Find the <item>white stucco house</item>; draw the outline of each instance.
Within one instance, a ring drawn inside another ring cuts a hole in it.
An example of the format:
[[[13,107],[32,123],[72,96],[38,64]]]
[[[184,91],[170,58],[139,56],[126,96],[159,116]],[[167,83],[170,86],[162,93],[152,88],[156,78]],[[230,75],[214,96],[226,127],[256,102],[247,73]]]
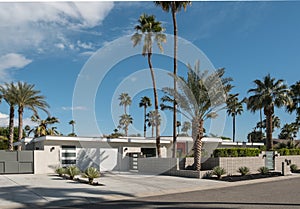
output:
[[[15,143],[14,146],[21,144],[23,150],[34,150],[34,173],[38,174],[47,173],[53,173],[55,168],[60,167],[64,167],[76,164],[81,170],[85,170],[88,167],[92,166],[97,168],[101,171],[119,171],[138,170],[138,158],[145,157],[156,157],[156,142],[155,138],[134,137],[107,138],[95,137],[81,137],[59,136],[43,136],[36,138],[25,138],[20,142]],[[203,157],[208,159],[215,148],[222,147],[228,147],[244,145],[247,146],[251,146],[247,144],[228,142],[218,138],[203,138]],[[193,145],[193,141],[191,137],[177,137],[177,143],[178,147],[177,149],[179,157],[183,157],[191,152]],[[165,137],[161,136],[161,153],[163,158],[171,157],[172,153],[172,137]],[[262,144],[258,143],[259,144],[252,144],[252,146],[259,146]]]

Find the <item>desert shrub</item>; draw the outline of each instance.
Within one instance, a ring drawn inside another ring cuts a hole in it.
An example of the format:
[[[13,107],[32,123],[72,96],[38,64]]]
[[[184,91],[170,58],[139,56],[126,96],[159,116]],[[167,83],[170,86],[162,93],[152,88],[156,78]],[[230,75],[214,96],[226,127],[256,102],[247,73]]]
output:
[[[215,157],[245,157],[258,156],[260,154],[260,150],[256,148],[219,148],[214,150],[213,155]]]
[[[79,174],[80,174],[80,170],[79,169],[77,166],[70,166],[66,168],[66,174],[69,175],[69,176],[71,180],[75,178],[74,177]]]
[[[66,169],[61,167],[60,167],[56,169],[55,172],[57,174],[60,176],[64,176],[62,175],[66,174]]]
[[[298,168],[296,164],[291,164],[290,167],[291,172],[293,173],[297,172]]]
[[[223,168],[219,166],[217,166],[213,168],[212,175],[216,175],[218,179],[221,179],[222,177],[222,175],[226,174],[226,170]]]
[[[203,179],[208,179],[212,177],[213,176],[213,172],[212,171],[208,171],[203,175]]]
[[[258,170],[259,173],[263,175],[264,175],[268,174],[269,170],[267,167],[260,167]]]
[[[241,167],[238,169],[238,171],[242,176],[248,175],[250,172],[249,168],[245,166]]]
[[[82,175],[83,178],[88,178],[89,184],[92,184],[94,179],[95,178],[96,178],[100,177],[100,173],[97,169],[93,167],[89,167],[89,169],[88,167]]]

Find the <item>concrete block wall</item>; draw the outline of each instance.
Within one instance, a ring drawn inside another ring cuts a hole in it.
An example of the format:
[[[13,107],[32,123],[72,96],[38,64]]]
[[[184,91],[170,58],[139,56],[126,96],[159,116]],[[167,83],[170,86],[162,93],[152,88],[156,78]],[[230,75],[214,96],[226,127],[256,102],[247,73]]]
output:
[[[239,174],[238,171],[237,171],[239,167],[245,166],[249,168],[251,173],[257,173],[258,168],[265,166],[265,159],[262,157],[221,157],[223,158],[218,158],[219,160],[219,166],[225,169],[229,175]]]
[[[157,174],[162,174],[170,170],[179,170],[179,160],[176,158],[138,158],[138,171],[142,173]]]
[[[282,162],[285,162],[286,158],[288,160],[291,160],[291,164],[295,164],[299,167],[297,168],[300,168],[300,156],[296,155],[292,155],[290,156],[279,156],[275,158],[275,170],[277,171],[281,171],[282,169]]]

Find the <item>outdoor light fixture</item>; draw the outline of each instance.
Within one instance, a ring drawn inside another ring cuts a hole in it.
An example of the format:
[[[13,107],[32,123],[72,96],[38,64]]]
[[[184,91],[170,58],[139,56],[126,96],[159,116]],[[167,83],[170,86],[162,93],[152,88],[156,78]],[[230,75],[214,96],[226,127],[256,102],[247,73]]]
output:
[[[128,150],[127,146],[125,149],[124,147],[124,152]]]
[[[51,147],[50,152],[52,152],[55,148],[56,147]]]

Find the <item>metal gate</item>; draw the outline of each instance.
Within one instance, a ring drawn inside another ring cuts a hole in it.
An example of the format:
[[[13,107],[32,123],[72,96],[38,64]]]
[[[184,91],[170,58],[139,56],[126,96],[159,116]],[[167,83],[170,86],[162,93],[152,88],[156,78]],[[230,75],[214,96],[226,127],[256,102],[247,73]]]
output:
[[[33,174],[34,172],[34,151],[10,151],[0,150],[0,174],[22,174],[26,173]]]

